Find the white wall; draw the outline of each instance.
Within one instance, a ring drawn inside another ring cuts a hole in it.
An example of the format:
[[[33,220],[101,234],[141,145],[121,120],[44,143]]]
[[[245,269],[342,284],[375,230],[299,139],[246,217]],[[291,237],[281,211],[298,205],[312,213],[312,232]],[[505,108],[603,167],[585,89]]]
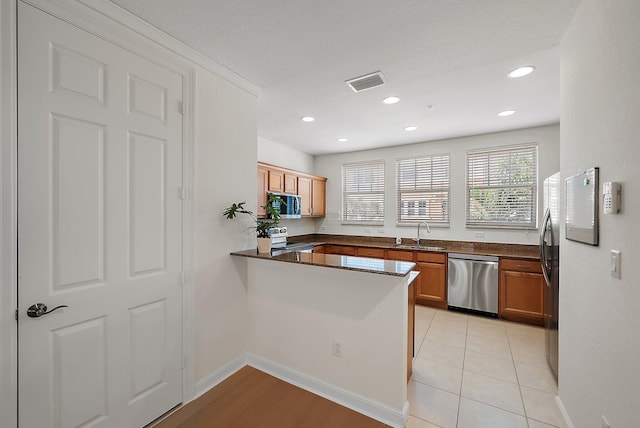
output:
[[[309,154],[262,137],[258,137],[257,152],[258,160],[262,162],[311,174],[314,174],[314,157]]]
[[[17,330],[14,315],[16,304],[16,257],[15,178],[15,152],[16,148],[15,131],[15,105],[14,62],[11,45],[15,42],[14,2],[3,0],[0,4],[0,168],[0,200],[2,204],[0,211],[0,412],[2,423],[8,427],[17,425],[16,417],[17,397],[15,389],[17,382],[17,360],[16,356],[17,342]]]
[[[247,219],[226,220],[222,215],[224,208],[238,201],[248,200],[250,209],[255,210],[256,178],[257,100],[255,96],[203,69],[197,68],[195,105],[196,125],[195,135],[194,218],[194,262],[196,353],[195,381],[201,380],[244,352],[247,321],[246,291],[241,274],[232,260],[229,252],[256,247],[255,235],[247,230]]]
[[[315,160],[315,171],[317,175],[328,177],[327,192],[327,215],[318,230],[322,233],[366,235],[394,237],[415,237],[416,227],[396,226],[396,193],[395,162],[397,158],[434,154],[451,153],[451,207],[449,228],[432,228],[432,233],[422,235],[429,239],[455,240],[533,244],[538,242],[537,230],[530,231],[497,229],[469,229],[465,227],[465,151],[471,149],[537,142],[539,146],[539,222],[541,222],[541,212],[542,182],[544,178],[558,171],[560,167],[559,158],[559,125],[550,125],[505,132],[399,146],[341,154],[317,156]],[[340,225],[341,197],[341,167],[343,163],[369,160],[385,160],[385,222],[383,227],[348,225]],[[476,232],[484,232],[484,237],[475,237]],[[364,229],[371,229],[368,233]]]
[[[604,413],[612,427],[640,427],[640,263],[640,248],[637,243],[640,232],[639,213],[640,207],[640,81],[637,71],[640,67],[640,2],[636,0],[583,0],[561,44],[561,170],[563,179],[591,166],[600,166],[600,182],[617,181],[622,182],[622,209],[619,215],[600,215],[600,246],[594,247],[561,239],[559,396],[575,427],[601,427],[600,415]],[[622,279],[613,279],[609,273],[609,252],[612,248],[622,251]]]
[[[250,325],[248,337],[248,351],[270,361],[312,378],[320,382],[391,409],[397,416],[402,415],[406,403],[407,291],[408,276],[402,277],[255,259],[243,259],[247,261],[248,277],[248,296]],[[333,339],[342,341],[343,358],[333,355]]]
[[[276,142],[258,136],[257,153],[258,161],[311,174],[314,174],[314,157],[311,155]],[[281,221],[281,225],[287,227],[289,236],[316,233],[319,223],[319,219],[313,218],[304,218],[300,219],[287,219]]]

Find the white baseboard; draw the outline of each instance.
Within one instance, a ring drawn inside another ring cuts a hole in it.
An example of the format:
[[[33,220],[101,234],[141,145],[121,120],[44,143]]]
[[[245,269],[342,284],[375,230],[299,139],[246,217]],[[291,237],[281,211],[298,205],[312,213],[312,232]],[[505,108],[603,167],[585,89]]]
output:
[[[194,400],[202,395],[236,372],[237,371],[248,364],[247,358],[247,354],[244,353],[229,362],[219,369],[200,380],[195,383],[195,395],[189,401]]]
[[[559,396],[556,396],[555,399],[557,405],[562,415],[564,421],[567,427],[568,428],[575,428],[570,418],[568,413],[561,400]]]
[[[246,353],[247,364],[291,384],[370,417],[391,426],[400,428],[405,426],[408,417],[409,409],[409,403],[405,402],[402,411],[397,411],[377,402],[341,389],[325,382],[279,364],[250,353]]]

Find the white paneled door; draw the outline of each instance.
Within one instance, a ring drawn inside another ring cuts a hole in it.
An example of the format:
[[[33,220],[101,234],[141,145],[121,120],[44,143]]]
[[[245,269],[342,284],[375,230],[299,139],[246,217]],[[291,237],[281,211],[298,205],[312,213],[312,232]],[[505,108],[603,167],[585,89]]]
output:
[[[182,76],[37,9],[19,2],[18,15],[18,100],[19,326],[19,422],[21,427],[141,427],[182,401],[181,337],[182,209],[182,118],[180,107],[183,94]],[[62,305],[67,306],[38,317],[30,317],[27,310],[36,303],[44,303],[49,310]]]

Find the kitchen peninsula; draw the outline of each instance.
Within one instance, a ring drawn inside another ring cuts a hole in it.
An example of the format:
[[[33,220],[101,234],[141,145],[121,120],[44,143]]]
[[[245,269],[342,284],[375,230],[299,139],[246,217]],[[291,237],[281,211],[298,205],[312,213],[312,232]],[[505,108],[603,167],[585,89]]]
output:
[[[416,276],[413,262],[382,260],[369,258],[295,251],[271,254],[259,254],[256,250],[233,252],[235,266],[245,275],[249,310],[247,352],[264,367],[270,367],[272,374],[339,402],[394,426],[404,426],[408,413],[407,390],[407,373],[410,362],[407,352],[413,344],[413,332],[407,320],[412,318],[411,285]]]

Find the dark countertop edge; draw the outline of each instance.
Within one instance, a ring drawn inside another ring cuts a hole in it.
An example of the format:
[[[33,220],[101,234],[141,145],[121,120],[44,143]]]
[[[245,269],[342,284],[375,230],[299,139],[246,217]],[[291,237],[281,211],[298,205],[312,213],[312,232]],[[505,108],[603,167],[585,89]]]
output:
[[[311,235],[312,239],[305,239],[304,236],[290,237],[291,243],[309,243],[315,246],[324,245],[338,245],[385,249],[401,251],[415,251],[437,253],[454,253],[483,255],[532,260],[540,260],[538,245],[516,244],[496,244],[503,246],[514,246],[522,249],[513,249],[509,248],[499,249],[486,248],[488,243],[479,243],[478,246],[483,248],[472,248],[468,245],[456,245],[446,244],[443,242],[457,242],[455,241],[430,241],[424,246],[444,246],[445,250],[436,250],[414,249],[399,247],[394,244],[365,241],[360,240],[355,237],[351,240],[347,239],[321,239],[319,235]]]
[[[405,273],[387,271],[389,270],[379,270],[353,267],[349,266],[339,266],[327,264],[311,262],[303,260],[291,260],[287,255],[292,253],[286,253],[275,256],[265,253],[258,253],[257,249],[250,250],[241,251],[229,253],[231,254],[229,255],[243,257],[288,263],[302,264],[312,266],[316,266],[320,267],[338,269],[377,274],[400,277],[404,277],[411,274],[416,263],[405,261],[402,262],[412,265]],[[357,259],[367,259],[366,257],[348,256],[326,254],[322,256],[347,257]]]

